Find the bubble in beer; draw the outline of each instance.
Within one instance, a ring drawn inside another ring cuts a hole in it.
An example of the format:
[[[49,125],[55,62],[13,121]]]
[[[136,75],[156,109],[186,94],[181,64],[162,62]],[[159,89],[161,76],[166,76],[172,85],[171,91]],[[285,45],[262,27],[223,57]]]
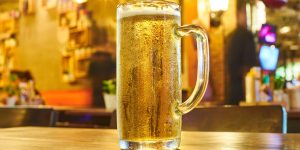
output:
[[[173,12],[144,10],[143,12],[139,11],[129,11],[119,16],[117,21],[118,27],[117,39],[119,44],[117,48],[118,58],[117,79],[118,89],[117,87],[118,107],[118,128],[120,133],[121,139],[130,141],[157,140],[171,139],[178,138],[181,126],[181,118],[174,113],[177,105],[181,100],[181,59],[177,56],[181,56],[180,51],[180,40],[174,35],[174,28],[179,25],[180,21],[179,15]]]

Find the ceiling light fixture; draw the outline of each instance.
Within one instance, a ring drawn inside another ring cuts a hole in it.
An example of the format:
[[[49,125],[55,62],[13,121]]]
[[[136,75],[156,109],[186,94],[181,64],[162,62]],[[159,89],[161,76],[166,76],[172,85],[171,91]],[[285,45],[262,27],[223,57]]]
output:
[[[210,22],[211,26],[218,27],[221,23],[221,17],[225,11],[227,11],[229,3],[229,0],[209,0],[211,14],[210,12]]]
[[[286,33],[290,32],[291,29],[290,26],[282,26],[284,27],[280,28],[279,32],[282,34],[286,34]]]
[[[89,0],[72,0],[76,3],[81,4],[87,2]]]

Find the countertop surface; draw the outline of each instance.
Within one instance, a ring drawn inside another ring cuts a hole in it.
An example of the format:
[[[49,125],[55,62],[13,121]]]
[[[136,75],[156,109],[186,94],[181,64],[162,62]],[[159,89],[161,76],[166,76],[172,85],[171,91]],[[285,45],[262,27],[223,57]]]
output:
[[[119,149],[117,131],[109,129],[93,129],[59,128],[33,127],[20,127],[16,128],[12,128],[0,129],[0,149],[11,150],[110,150]],[[189,132],[183,131],[180,149],[184,150],[215,149],[213,150],[228,149],[232,150],[251,149],[289,149],[293,150],[300,149],[300,134],[284,134],[262,133],[250,133],[228,132]]]

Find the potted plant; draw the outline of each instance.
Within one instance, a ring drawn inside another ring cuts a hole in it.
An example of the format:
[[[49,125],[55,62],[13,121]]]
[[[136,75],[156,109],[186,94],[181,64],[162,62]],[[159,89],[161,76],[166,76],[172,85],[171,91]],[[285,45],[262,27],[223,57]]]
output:
[[[104,80],[102,84],[103,84],[103,88],[104,96],[105,107],[108,109],[116,109],[116,80],[114,79],[110,80]]]

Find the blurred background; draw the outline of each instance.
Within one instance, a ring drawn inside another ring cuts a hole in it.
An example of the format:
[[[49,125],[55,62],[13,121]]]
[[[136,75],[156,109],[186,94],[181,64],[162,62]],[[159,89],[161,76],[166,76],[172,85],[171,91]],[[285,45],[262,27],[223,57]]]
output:
[[[121,0],[0,0],[0,69],[1,77],[0,81],[1,95],[0,100],[2,105],[39,105],[89,107],[105,107],[103,93],[115,95],[116,53],[116,8],[118,4],[127,1]],[[269,102],[277,101],[287,107],[287,102],[282,102],[282,95],[288,94],[288,89],[296,89],[299,84],[300,65],[299,58],[300,30],[299,26],[300,20],[300,5],[298,0],[173,0],[173,2],[180,4],[182,8],[182,24],[196,24],[202,26],[208,31],[210,43],[211,70],[209,88],[201,105],[215,105],[232,104],[237,105],[246,101],[247,89],[251,94],[247,104],[260,101]],[[183,93],[185,98],[190,94],[195,84],[197,59],[195,47],[195,43],[191,37],[183,39],[182,50],[182,68]],[[259,81],[259,89],[249,87],[254,81]],[[247,75],[249,80],[248,85],[245,80]],[[232,90],[239,94],[232,94]],[[253,90],[259,92],[253,94]]]

